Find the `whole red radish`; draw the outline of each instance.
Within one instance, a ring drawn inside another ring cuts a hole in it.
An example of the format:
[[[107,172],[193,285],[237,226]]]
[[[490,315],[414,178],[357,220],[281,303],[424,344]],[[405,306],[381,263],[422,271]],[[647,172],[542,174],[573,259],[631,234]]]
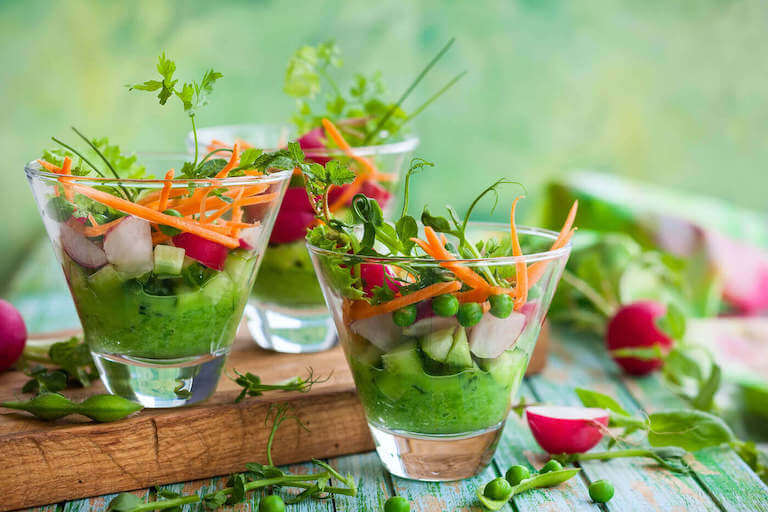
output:
[[[325,153],[326,149],[324,138],[324,131],[322,127],[317,127],[302,135],[298,140],[301,149],[308,153],[307,160],[317,163],[324,166],[330,159],[329,157],[313,155],[313,150],[317,152],[320,155]]]
[[[315,218],[313,213],[304,211],[286,210],[281,209],[278,213],[270,238],[270,243],[287,243],[303,239],[307,232],[307,228],[311,225]]]
[[[605,409],[565,406],[531,406],[526,409],[526,417],[532,433],[538,444],[546,451],[553,454],[568,453],[583,453],[595,446],[602,438],[609,421],[609,413]]]
[[[666,353],[673,346],[673,340],[656,326],[656,320],[666,314],[666,305],[651,301],[639,301],[621,307],[610,321],[607,327],[606,336],[606,345],[609,352],[621,349],[651,348],[655,345],[659,345],[662,351]],[[613,357],[617,364],[626,372],[633,375],[645,375],[661,367],[664,362],[659,358],[645,359],[633,357]]]
[[[361,192],[368,197],[376,200],[381,208],[385,208],[391,199],[392,195],[387,189],[375,181],[367,180],[361,185]]]
[[[27,331],[23,319],[17,309],[7,301],[0,299],[0,371],[10,368],[20,357],[26,344],[27,336]]]
[[[199,236],[191,233],[183,232],[173,237],[172,240],[174,246],[185,249],[185,255],[212,269],[218,270],[222,270],[229,251],[227,247]]]

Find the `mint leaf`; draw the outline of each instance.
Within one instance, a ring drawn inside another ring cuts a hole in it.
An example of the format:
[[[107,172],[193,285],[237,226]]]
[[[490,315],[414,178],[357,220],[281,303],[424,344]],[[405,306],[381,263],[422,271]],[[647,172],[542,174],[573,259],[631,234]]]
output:
[[[356,176],[354,171],[338,160],[330,160],[325,166],[325,170],[327,173],[329,183],[333,185],[339,186],[353,182]]]
[[[264,152],[260,149],[254,148],[249,148],[242,152],[240,156],[239,166],[245,168],[252,166],[256,159]]]

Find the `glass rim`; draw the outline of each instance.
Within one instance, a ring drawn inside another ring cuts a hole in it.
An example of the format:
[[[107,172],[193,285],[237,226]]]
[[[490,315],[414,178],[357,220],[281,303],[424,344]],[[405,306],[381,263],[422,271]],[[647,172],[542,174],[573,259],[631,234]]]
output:
[[[290,178],[294,170],[281,170],[266,175],[256,176],[241,176],[222,178],[188,178],[180,179],[175,177],[172,181],[172,189],[192,184],[202,186],[228,186],[249,185],[261,183],[277,183]],[[129,186],[145,188],[162,188],[167,181],[162,178],[138,179],[92,176],[78,176],[66,175],[67,181],[88,185],[99,186],[120,184]],[[36,159],[25,164],[24,170],[28,178],[39,178],[45,180],[54,180],[58,182],[63,175],[51,172],[42,167]],[[134,154],[144,158],[151,159],[187,161],[189,154],[164,152],[138,152]]]
[[[309,251],[315,254],[330,256],[346,256],[358,258],[364,262],[384,264],[391,263],[409,262],[418,265],[432,265],[449,262],[479,266],[492,266],[511,263],[529,263],[538,261],[553,260],[568,254],[573,246],[570,239],[567,244],[558,249],[526,254],[519,256],[506,256],[487,258],[453,259],[449,260],[437,260],[430,258],[413,258],[402,256],[385,256],[355,255],[321,248],[307,242],[306,245]],[[542,228],[527,226],[517,226],[517,234],[527,234],[554,241],[559,236],[558,232]],[[479,221],[469,223],[468,226],[474,228],[504,231],[509,229],[509,225],[501,222]]]
[[[410,135],[396,141],[383,144],[363,146],[353,146],[352,149],[357,156],[365,156],[404,153],[414,150],[418,145],[420,141],[418,137],[414,135]],[[209,126],[201,128],[197,130],[199,145],[205,145],[210,144],[212,139],[206,138],[203,135],[207,132],[213,130],[253,129],[256,128],[280,128],[287,127],[289,134],[291,129],[288,125],[251,123],[249,124],[238,124]],[[304,150],[305,155],[315,157],[319,157],[348,156],[343,151],[337,148],[332,148],[328,150],[313,148]],[[194,144],[194,136],[192,132],[188,132],[187,137],[187,144]],[[261,148],[267,151],[273,151],[279,148]]]

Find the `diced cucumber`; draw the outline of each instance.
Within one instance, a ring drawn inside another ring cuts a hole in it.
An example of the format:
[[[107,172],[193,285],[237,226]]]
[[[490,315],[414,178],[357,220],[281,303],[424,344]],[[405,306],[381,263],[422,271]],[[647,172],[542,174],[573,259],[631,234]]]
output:
[[[384,368],[390,372],[398,374],[419,374],[423,373],[423,369],[422,364],[415,341],[409,341],[398,346],[388,353],[383,354],[382,357]]]
[[[453,335],[453,344],[447,355],[445,362],[448,365],[454,368],[460,369],[473,368],[473,363],[465,328],[460,325],[455,331]]]
[[[429,333],[422,338],[421,345],[422,349],[426,355],[436,362],[444,363],[453,345],[454,341],[453,336],[455,328],[448,328]]]
[[[504,352],[498,357],[494,359],[486,359],[481,362],[481,367],[490,374],[499,383],[505,386],[509,386],[514,384],[519,381],[525,371],[527,365],[528,355],[523,351],[516,348]]]
[[[239,283],[249,278],[250,265],[253,258],[247,251],[237,249],[230,252],[224,264],[224,269],[235,283]]]
[[[97,295],[115,290],[124,282],[120,274],[113,265],[107,264],[87,278],[90,287]]]
[[[217,273],[209,280],[206,283],[201,289],[201,293],[214,303],[218,303],[223,296],[228,293],[231,286],[232,286],[232,282],[227,273],[222,271]]]
[[[185,249],[166,245],[157,245],[154,250],[154,274],[161,276],[177,276],[181,274],[182,266],[184,262],[185,254]]]
[[[397,400],[403,396],[410,386],[409,381],[396,374],[387,372],[384,372],[375,377],[374,382],[381,392],[383,394],[388,398],[393,400]]]
[[[352,357],[356,358],[358,362],[370,366],[379,366],[379,365],[383,351],[374,345],[366,342],[364,346],[356,349]]]

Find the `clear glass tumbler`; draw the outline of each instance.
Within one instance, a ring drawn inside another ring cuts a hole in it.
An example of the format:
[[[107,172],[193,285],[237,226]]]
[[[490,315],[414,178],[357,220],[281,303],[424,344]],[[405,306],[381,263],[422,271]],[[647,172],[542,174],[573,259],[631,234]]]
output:
[[[332,348],[337,342],[337,335],[326,306],[304,242],[306,231],[314,219],[301,176],[296,175],[292,179],[277,218],[262,265],[245,312],[249,332],[260,347],[281,352],[296,353],[316,352]],[[417,138],[411,137],[394,143],[354,148],[354,154],[370,159],[378,170],[378,174],[367,179],[360,188],[363,193],[378,200],[386,215],[395,202],[393,196],[401,173],[418,142]],[[205,128],[198,131],[199,144],[211,151],[237,142],[241,148],[252,144],[258,147],[283,147],[293,135],[290,128],[278,125],[234,125]],[[330,159],[342,160],[355,167],[356,163],[337,150],[330,151],[322,147],[309,147],[299,138],[308,159],[323,164]],[[345,217],[350,197],[335,212],[338,217]],[[188,149],[194,149],[194,137],[189,133],[187,140]],[[332,192],[331,202],[342,192],[343,188]]]
[[[308,246],[327,303],[335,323],[380,457],[387,470],[399,477],[428,481],[447,481],[467,478],[477,474],[490,462],[536,341],[543,321],[570,251],[570,245],[552,252],[545,249],[557,238],[557,233],[541,229],[520,227],[518,231],[525,256],[457,261],[479,273],[491,269],[498,275],[515,276],[516,263],[524,262],[539,277],[531,287],[528,301],[506,318],[497,318],[485,309],[481,321],[472,327],[461,327],[455,317],[434,317],[429,299],[417,303],[418,315],[415,323],[407,327],[396,326],[390,313],[369,317],[358,317],[355,301],[344,297],[338,285],[338,266],[381,265],[386,275],[407,276],[405,269],[439,267],[439,262],[429,259],[380,258],[339,253]],[[469,240],[509,237],[507,225],[476,223],[469,227]]]
[[[49,236],[66,277],[85,337],[107,390],[150,407],[174,407],[203,401],[214,392],[238,327],[291,172],[284,171],[262,176],[170,181],[168,208],[178,210],[182,222],[199,215],[202,205],[188,211],[190,204],[181,202],[199,190],[214,190],[216,195],[208,195],[203,213],[211,218],[199,232],[173,230],[160,223],[158,207],[164,179],[111,179],[51,174],[34,161],[24,168]],[[161,176],[170,168],[180,169],[185,157],[169,155],[147,155],[142,162]],[[235,211],[231,198],[245,198],[260,208]]]

